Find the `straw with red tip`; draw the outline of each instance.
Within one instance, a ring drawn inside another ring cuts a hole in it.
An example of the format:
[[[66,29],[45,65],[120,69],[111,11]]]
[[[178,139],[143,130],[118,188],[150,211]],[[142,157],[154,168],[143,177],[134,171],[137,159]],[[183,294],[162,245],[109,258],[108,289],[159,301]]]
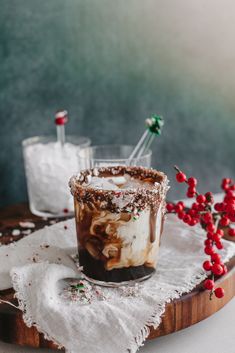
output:
[[[57,141],[60,142],[61,145],[64,145],[65,141],[65,125],[68,121],[68,112],[65,110],[59,110],[61,111],[57,111],[55,115],[55,122],[57,129]]]

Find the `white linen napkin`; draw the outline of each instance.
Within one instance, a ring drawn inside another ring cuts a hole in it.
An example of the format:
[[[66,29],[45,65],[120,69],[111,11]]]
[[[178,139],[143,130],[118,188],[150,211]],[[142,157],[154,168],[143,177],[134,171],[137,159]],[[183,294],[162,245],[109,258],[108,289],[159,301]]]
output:
[[[205,273],[202,269],[202,263],[205,258],[203,251],[204,232],[198,227],[190,228],[184,225],[173,215],[169,215],[165,224],[160,253],[160,259],[156,273],[148,280],[131,289],[125,288],[114,289],[98,287],[91,288],[94,293],[98,291],[101,295],[91,297],[90,303],[85,303],[81,300],[68,300],[63,289],[68,284],[64,279],[80,277],[78,271],[69,255],[76,251],[76,241],[74,220],[63,222],[40,230],[12,245],[0,247],[0,289],[4,289],[13,285],[20,303],[20,307],[24,312],[24,320],[28,326],[35,326],[50,339],[65,347],[68,353],[122,353],[127,352],[134,353],[143,343],[149,333],[149,326],[157,327],[161,321],[161,317],[165,309],[165,304],[178,297],[183,293],[190,291],[206,277]],[[225,262],[235,254],[235,244],[224,240],[224,249],[221,253]],[[66,224],[67,229],[63,229]]]

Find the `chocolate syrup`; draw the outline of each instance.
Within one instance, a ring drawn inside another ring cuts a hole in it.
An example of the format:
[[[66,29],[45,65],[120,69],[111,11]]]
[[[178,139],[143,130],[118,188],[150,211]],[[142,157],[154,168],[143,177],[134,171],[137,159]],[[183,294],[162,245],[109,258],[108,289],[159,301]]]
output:
[[[156,237],[156,222],[157,214],[155,209],[154,211],[151,207],[150,214],[149,226],[150,232],[150,242],[153,243],[155,241]]]
[[[104,268],[104,264],[101,260],[97,260],[89,254],[87,250],[81,249],[79,252],[79,264],[83,267],[83,271],[86,276],[92,279],[98,280],[104,282],[113,282],[118,283],[143,278],[152,274],[156,269],[152,267],[148,267],[144,265],[138,266],[132,266],[125,268],[115,269],[108,271]]]

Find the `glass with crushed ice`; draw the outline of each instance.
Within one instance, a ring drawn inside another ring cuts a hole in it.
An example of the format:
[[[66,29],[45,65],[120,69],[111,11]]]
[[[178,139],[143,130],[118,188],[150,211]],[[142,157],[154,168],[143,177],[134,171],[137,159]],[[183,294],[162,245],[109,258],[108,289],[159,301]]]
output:
[[[69,191],[68,182],[71,174],[77,173],[80,169],[78,164],[77,153],[79,149],[86,147],[90,145],[90,140],[85,137],[67,136],[66,141],[63,145],[57,141],[56,137],[50,136],[46,137],[34,137],[26,139],[22,142],[25,168],[27,183],[30,210],[34,214],[43,217],[59,217],[74,213],[74,209],[73,200]]]
[[[79,263],[83,268],[83,272],[87,279],[95,283],[108,286],[117,286],[147,279],[153,274],[156,268],[165,212],[165,199],[168,188],[168,180],[165,174],[152,169],[134,166],[114,166],[110,167],[103,167],[84,170],[70,179],[71,192],[74,196],[75,210],[75,216],[78,244]]]

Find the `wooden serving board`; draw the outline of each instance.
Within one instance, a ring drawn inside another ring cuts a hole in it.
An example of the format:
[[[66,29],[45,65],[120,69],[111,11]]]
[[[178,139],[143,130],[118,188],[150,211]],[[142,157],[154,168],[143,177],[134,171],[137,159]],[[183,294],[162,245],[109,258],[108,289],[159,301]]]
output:
[[[235,256],[227,263],[228,269],[228,273],[217,281],[217,285],[222,286],[225,290],[225,296],[221,300],[214,297],[210,301],[208,292],[204,290],[202,284],[198,285],[192,292],[186,294],[166,305],[166,309],[161,323],[157,329],[150,328],[150,334],[148,338],[152,339],[175,332],[190,326],[210,316],[223,307],[228,302],[232,299],[235,294]],[[0,341],[38,348],[46,347],[56,349],[56,345],[52,342],[46,340],[43,335],[38,332],[35,327],[29,328],[23,323],[22,312],[6,304],[0,304]],[[20,221],[33,221],[36,225],[35,229],[40,229],[46,225],[51,224],[51,220],[42,220],[41,218],[34,216],[30,213],[26,204],[20,204],[0,210],[0,232],[3,234],[0,239],[1,243],[7,244],[14,240],[20,239],[22,235],[15,237],[11,235],[12,229],[20,229],[19,224]],[[17,306],[17,301],[14,297],[14,291],[11,289],[0,292],[0,298],[11,302]]]

